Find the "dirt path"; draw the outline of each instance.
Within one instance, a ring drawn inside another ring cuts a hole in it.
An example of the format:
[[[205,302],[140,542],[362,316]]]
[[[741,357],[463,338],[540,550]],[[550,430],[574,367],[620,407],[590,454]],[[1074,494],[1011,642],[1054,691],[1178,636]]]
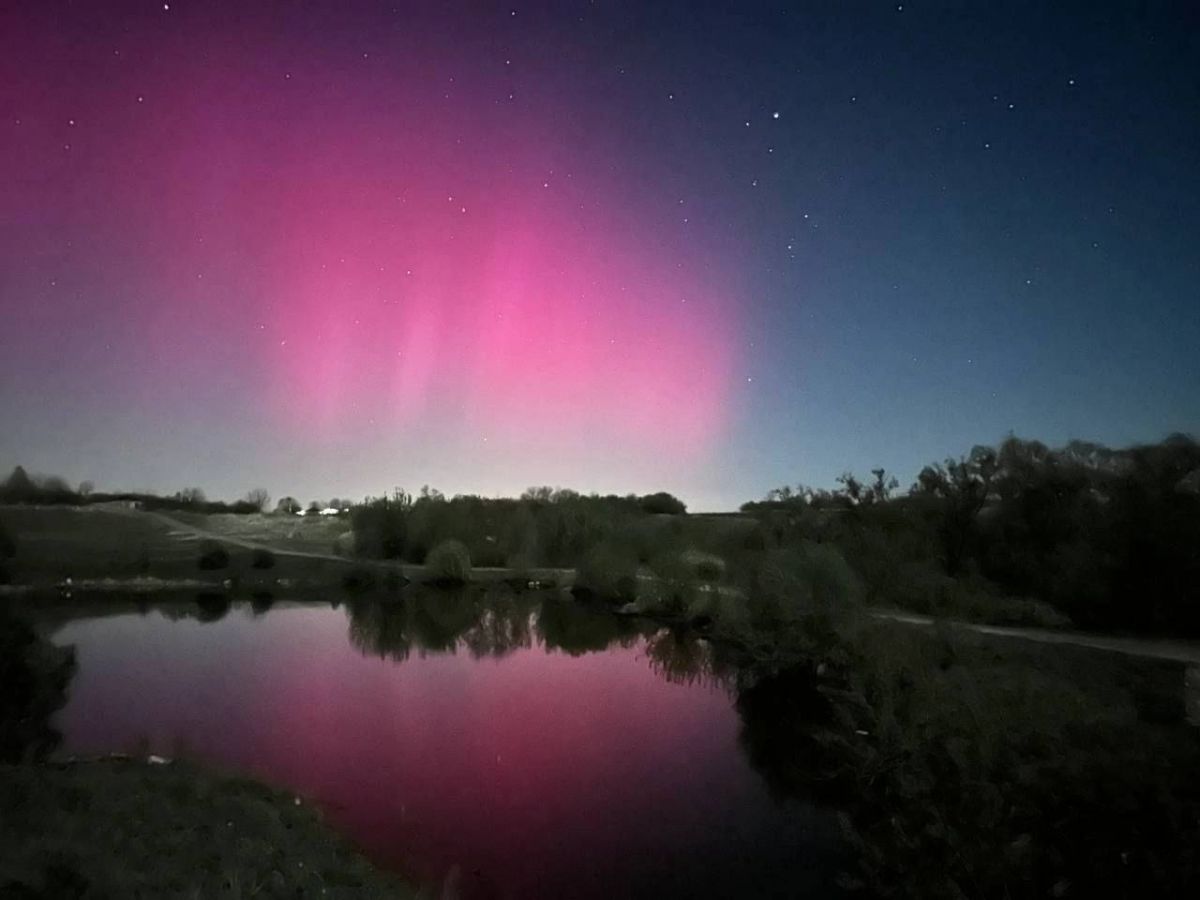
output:
[[[140,513],[153,518],[177,532],[181,532],[196,537],[208,538],[226,544],[252,550],[259,549],[268,550],[275,555],[341,562],[358,562],[338,555],[282,548],[259,541],[254,541],[198,527],[156,511],[145,511]],[[380,565],[385,565],[390,568],[397,568],[403,565],[379,560]]]
[[[1120,637],[1059,630],[997,626],[936,619],[937,618],[900,611],[875,609],[871,612],[874,618],[929,628],[939,621],[947,621],[950,626],[983,634],[1042,642],[1064,644],[1122,653],[1127,655],[1176,661],[1192,665],[1200,665],[1200,643],[1167,639]]]
[[[410,580],[419,581],[427,576],[426,566],[387,560],[362,559],[316,552],[282,548],[268,543],[251,540],[198,527],[156,511],[143,511],[138,514],[150,516],[175,531],[251,550],[262,549],[279,556],[303,558],[341,563],[346,565],[367,566],[399,572]],[[502,567],[472,567],[473,581],[497,581],[522,575],[537,581],[552,581],[559,586],[568,586],[574,582],[575,569],[536,568],[524,572]]]

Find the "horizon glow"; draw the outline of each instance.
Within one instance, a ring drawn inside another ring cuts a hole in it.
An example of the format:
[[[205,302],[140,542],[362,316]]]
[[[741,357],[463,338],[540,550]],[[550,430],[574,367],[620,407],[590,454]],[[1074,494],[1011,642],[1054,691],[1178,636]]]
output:
[[[923,6],[619,3],[557,8],[468,3],[460,11],[371,2],[110,2],[84,5],[51,0],[0,11],[0,462],[118,489],[170,492],[193,485],[230,500],[261,484],[277,497],[357,497],[430,483],[448,493],[517,494],[529,485],[562,485],[586,493],[673,492],[695,509],[730,509],[781,484],[832,486],[839,473],[885,467],[907,482],[925,465],[1015,433],[1057,445],[1075,437],[1118,446],[1200,429],[1200,316],[1195,315],[1200,207],[1180,200],[1200,193],[1194,64],[1177,8],[1031,7],[1017,15],[984,6],[951,20]]]

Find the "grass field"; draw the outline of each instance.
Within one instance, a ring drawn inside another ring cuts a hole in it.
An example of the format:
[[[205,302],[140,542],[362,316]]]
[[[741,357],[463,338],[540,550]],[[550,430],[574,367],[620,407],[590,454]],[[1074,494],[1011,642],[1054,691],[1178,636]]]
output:
[[[183,763],[152,765],[128,759],[38,766],[0,765],[0,842],[0,897],[216,898],[275,897],[314,898],[408,898],[415,894],[398,880],[373,868],[322,822],[316,810],[298,798],[246,779],[220,778]]]
[[[6,565],[11,582],[42,587],[59,584],[68,578],[73,580],[154,578],[169,580],[200,580],[217,584],[231,578],[246,586],[272,584],[281,579],[293,582],[338,580],[347,567],[339,561],[278,556],[272,569],[254,569],[252,550],[230,545],[228,568],[201,572],[198,562],[205,541],[191,531],[175,528],[151,514],[94,506],[6,506],[0,508],[0,523],[15,538],[16,554]],[[314,535],[303,539],[312,546],[318,540]],[[322,547],[324,554],[332,551],[332,542]],[[269,531],[265,542],[277,545]],[[198,516],[197,527],[208,517]]]
[[[0,524],[15,540],[15,556],[3,564],[9,583],[43,589],[65,586],[68,578],[74,591],[159,591],[233,588],[241,592],[278,591],[293,595],[299,590],[340,587],[352,580],[359,585],[374,585],[393,575],[419,582],[429,577],[424,566],[354,558],[348,521],[340,518],[182,513],[161,514],[99,505],[81,507],[11,505],[0,507]],[[500,581],[518,577],[548,585],[569,585],[573,572],[539,568],[522,570],[473,568],[472,581]],[[228,566],[203,571],[199,565],[200,554],[215,540],[229,553]],[[254,567],[255,546],[274,551],[273,565],[267,569]]]
[[[279,550],[319,554],[348,555],[352,551],[351,528],[348,517],[300,516],[272,514],[219,514],[207,515],[202,513],[172,512],[170,517],[202,529],[236,540],[244,540],[263,544]]]

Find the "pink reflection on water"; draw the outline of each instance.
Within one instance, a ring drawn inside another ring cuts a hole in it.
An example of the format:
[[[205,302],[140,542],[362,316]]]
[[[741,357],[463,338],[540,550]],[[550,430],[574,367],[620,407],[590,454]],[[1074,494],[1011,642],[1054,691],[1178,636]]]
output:
[[[265,777],[315,799],[371,858],[427,883],[442,883],[454,869],[468,896],[626,895],[668,889],[711,864],[710,853],[746,853],[768,833],[785,859],[811,824],[772,805],[737,747],[737,719],[726,693],[710,684],[675,685],[654,675],[640,645],[574,657],[536,647],[478,661],[466,653],[413,656],[403,663],[363,656],[349,645],[345,614],[324,607],[275,610],[257,621],[237,610],[216,624],[168,620],[157,613],[80,621],[62,628],[55,640],[77,644],[80,670],[61,720],[67,753],[133,749],[146,740],[149,752],[187,755]],[[712,891],[700,884],[683,893]]]

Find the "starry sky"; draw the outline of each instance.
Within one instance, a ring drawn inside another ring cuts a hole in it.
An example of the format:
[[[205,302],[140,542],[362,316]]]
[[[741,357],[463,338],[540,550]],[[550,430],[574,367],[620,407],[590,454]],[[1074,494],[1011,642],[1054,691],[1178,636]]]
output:
[[[447,493],[514,494],[536,483],[615,493],[672,490],[696,509],[727,509],[783,483],[831,486],[840,472],[884,466],[908,482],[924,464],[1015,433],[1056,444],[1077,437],[1119,445],[1200,429],[1200,15],[1193,3],[477,3],[9,0],[0,12],[0,461],[104,487],[169,492],[191,485],[230,499],[257,485],[306,500],[435,485]]]

